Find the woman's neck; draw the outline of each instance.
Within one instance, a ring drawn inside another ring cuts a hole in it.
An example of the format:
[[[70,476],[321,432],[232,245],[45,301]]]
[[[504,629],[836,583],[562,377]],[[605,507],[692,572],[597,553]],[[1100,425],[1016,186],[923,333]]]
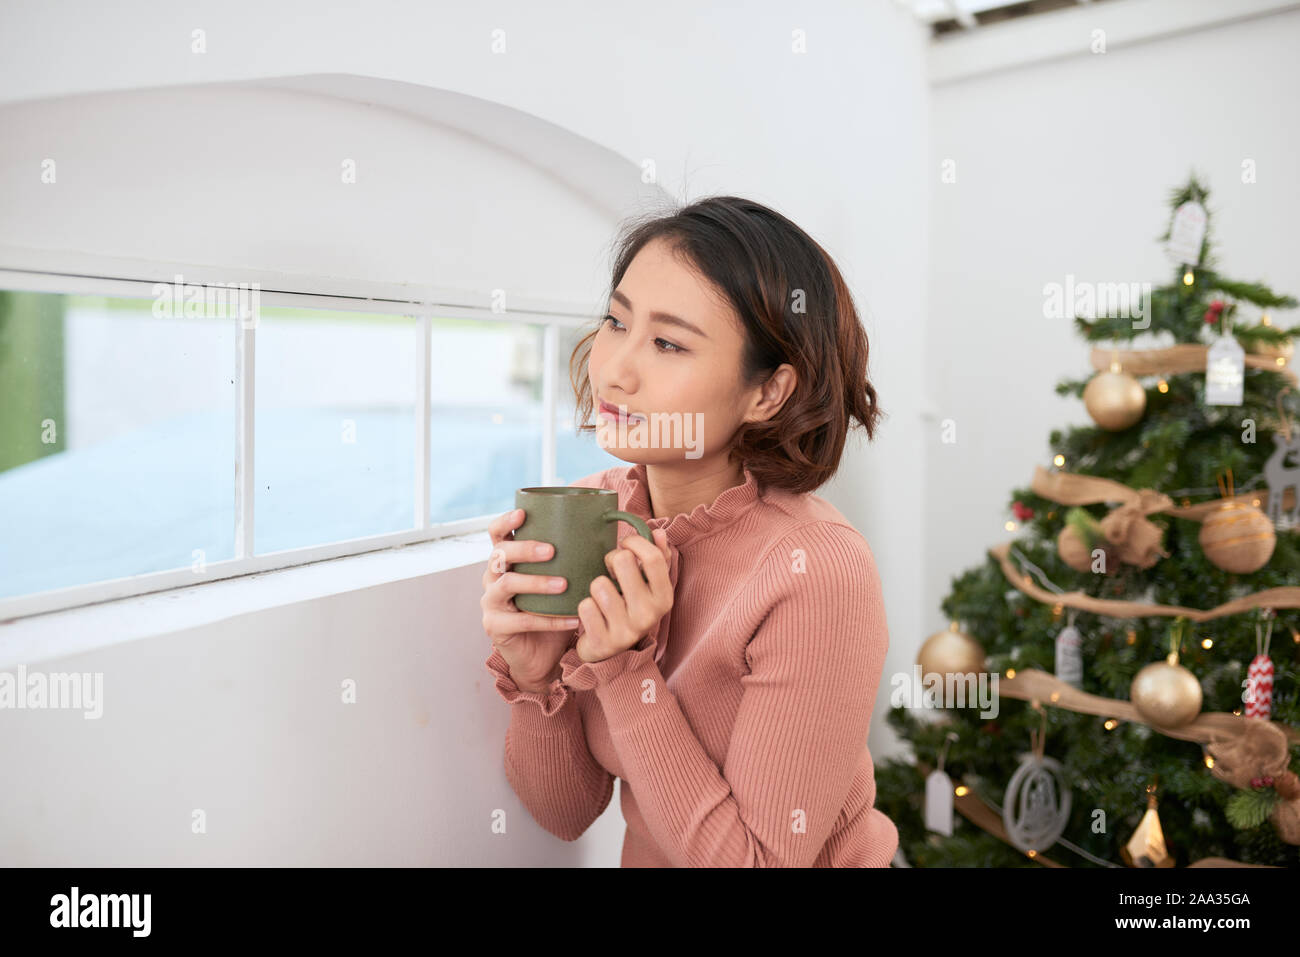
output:
[[[681,463],[647,464],[646,471],[650,513],[653,518],[672,517],[682,513],[690,513],[699,505],[710,505],[727,489],[745,483],[745,475],[740,464],[728,461],[725,455],[710,462],[699,460]]]

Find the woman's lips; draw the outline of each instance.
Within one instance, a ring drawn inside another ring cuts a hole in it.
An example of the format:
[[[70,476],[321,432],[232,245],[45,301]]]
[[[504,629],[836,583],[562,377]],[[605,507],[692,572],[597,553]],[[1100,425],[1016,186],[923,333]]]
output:
[[[636,424],[644,420],[644,417],[635,413],[629,413],[625,416],[621,414],[618,408],[602,400],[600,404],[599,415],[608,419],[615,421],[624,421],[630,424]]]

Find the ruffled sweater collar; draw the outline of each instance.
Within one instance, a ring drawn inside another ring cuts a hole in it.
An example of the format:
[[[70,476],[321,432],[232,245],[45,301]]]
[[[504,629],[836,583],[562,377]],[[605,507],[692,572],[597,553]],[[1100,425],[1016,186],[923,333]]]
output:
[[[626,497],[622,508],[645,519],[651,529],[666,528],[669,546],[679,548],[700,537],[731,523],[756,503],[761,496],[756,478],[748,468],[744,468],[745,482],[721,492],[711,504],[699,504],[691,512],[683,512],[671,517],[651,517],[649,504],[650,500],[646,464],[638,463],[630,467],[625,475]]]

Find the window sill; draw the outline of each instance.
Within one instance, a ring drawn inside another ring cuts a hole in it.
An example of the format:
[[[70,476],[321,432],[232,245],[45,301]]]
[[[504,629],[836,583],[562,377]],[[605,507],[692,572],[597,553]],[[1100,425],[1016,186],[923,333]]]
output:
[[[455,536],[135,596],[21,618],[0,625],[0,669],[47,660],[225,620],[235,616],[421,576],[487,561],[490,550],[486,530]]]

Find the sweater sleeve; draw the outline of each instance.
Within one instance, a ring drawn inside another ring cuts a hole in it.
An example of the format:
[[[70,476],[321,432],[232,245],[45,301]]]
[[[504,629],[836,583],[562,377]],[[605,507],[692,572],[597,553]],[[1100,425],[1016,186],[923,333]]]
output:
[[[564,840],[576,840],[604,811],[612,797],[614,777],[596,761],[588,746],[579,708],[572,692],[555,679],[544,693],[520,691],[501,652],[494,647],[485,664],[492,675],[497,692],[510,706],[511,716],[505,739],[504,756],[505,773],[513,790],[540,826]],[[571,487],[604,487],[608,469],[571,482]]]
[[[510,675],[508,663],[495,647],[486,662],[500,696],[511,705],[511,717],[505,740],[504,761],[506,776],[513,790],[540,826],[565,841],[576,840],[606,809],[613,793],[614,776],[600,766],[589,750],[577,702],[570,691],[555,679],[545,693],[520,691]]]
[[[657,844],[677,867],[808,867],[818,857],[842,810],[864,750],[888,641],[881,586],[870,549],[856,529],[822,520],[797,528],[769,549],[739,601],[761,601],[769,609],[746,646],[749,672],[741,677],[742,697],[723,766],[719,768],[700,743],[654,659],[653,639],[603,661],[583,664],[571,648],[561,660],[562,683],[574,688],[595,688],[632,793]]]

